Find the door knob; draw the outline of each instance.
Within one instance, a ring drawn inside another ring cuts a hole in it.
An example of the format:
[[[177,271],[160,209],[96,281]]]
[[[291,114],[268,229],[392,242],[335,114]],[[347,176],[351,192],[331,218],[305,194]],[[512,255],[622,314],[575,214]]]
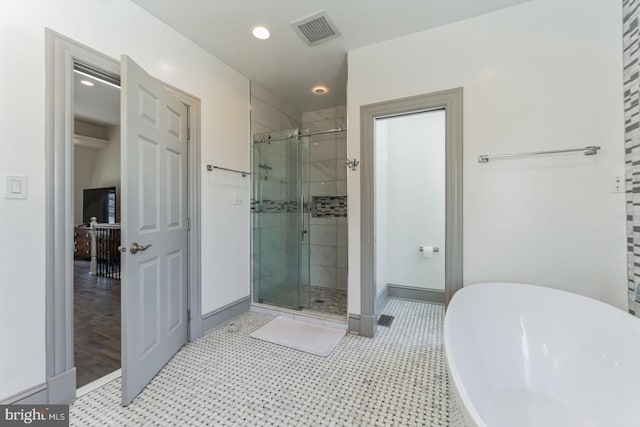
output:
[[[141,245],[136,242],[135,242],[131,244],[130,251],[132,254],[136,254],[137,252],[144,251],[153,245]]]

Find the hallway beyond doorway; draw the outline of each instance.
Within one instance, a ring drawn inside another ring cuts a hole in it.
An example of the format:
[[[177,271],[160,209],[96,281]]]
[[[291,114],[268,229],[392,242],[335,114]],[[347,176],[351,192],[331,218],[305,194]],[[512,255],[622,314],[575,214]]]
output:
[[[77,373],[77,389],[121,368],[121,320],[120,299],[121,289],[119,280],[96,276],[90,274],[90,261],[75,259],[74,264],[74,354]]]

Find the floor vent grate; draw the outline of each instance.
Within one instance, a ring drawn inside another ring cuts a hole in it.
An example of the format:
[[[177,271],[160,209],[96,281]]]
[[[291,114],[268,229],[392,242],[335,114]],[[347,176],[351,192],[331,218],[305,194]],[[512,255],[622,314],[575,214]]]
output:
[[[391,326],[392,323],[394,319],[394,316],[391,316],[382,314],[378,319],[378,320],[377,324],[381,326],[387,326],[387,327]]]

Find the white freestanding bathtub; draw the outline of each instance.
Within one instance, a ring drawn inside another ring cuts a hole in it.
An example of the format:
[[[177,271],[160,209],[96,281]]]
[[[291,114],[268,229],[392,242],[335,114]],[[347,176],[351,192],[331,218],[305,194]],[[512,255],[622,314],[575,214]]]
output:
[[[570,293],[537,286],[509,283],[486,283],[466,287],[459,291],[450,302],[444,322],[444,345],[450,376],[452,426],[523,427],[585,427],[598,426],[613,427],[640,426],[640,320],[621,310],[595,300]]]

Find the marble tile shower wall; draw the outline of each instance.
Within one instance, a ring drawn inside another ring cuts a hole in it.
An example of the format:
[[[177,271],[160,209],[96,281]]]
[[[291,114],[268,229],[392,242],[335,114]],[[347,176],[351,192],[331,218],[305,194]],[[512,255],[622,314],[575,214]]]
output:
[[[297,281],[292,275],[297,275],[297,265],[290,265],[292,259],[297,257],[286,256],[297,249],[297,235],[292,235],[290,225],[297,221],[297,214],[277,209],[252,216],[253,221],[252,240],[252,278],[254,289],[260,279],[260,294],[264,296],[271,291],[277,292],[278,288]],[[281,184],[287,180],[287,174],[294,169],[297,156],[286,143],[262,144],[259,152],[252,149],[254,173],[259,177],[264,176],[265,170],[258,168],[258,164],[268,164],[271,168],[267,182],[263,179],[253,180],[253,192],[260,190],[263,200],[268,200],[271,207],[278,205],[284,206],[292,200],[297,200],[296,195],[287,194],[286,187]],[[300,115],[285,102],[256,83],[251,82],[251,135],[272,132],[300,127]]]
[[[312,217],[310,228],[310,281],[312,285],[347,289],[347,217],[334,218],[328,217]],[[309,164],[303,166],[308,168],[310,179],[310,196],[346,196],[347,181],[346,154],[346,132],[311,136],[309,148]],[[302,128],[313,132],[334,129],[339,127],[346,128],[346,106],[337,107],[302,113]]]
[[[640,34],[638,30],[639,22],[639,10],[640,0],[623,0],[623,40],[624,86],[626,172],[626,195],[627,229],[628,307],[629,312],[640,317],[640,305],[635,299],[635,289],[640,277],[640,248],[638,244],[640,240],[640,208],[640,173],[640,112]]]

